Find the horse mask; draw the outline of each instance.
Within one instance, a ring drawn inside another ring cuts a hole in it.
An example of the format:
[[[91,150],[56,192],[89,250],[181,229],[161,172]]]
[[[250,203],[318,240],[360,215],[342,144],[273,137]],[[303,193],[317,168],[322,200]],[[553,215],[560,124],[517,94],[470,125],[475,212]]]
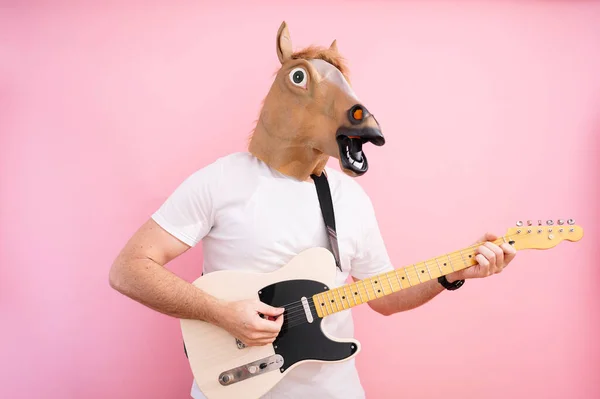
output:
[[[276,49],[281,66],[266,97],[248,147],[250,153],[281,173],[302,180],[309,180],[311,173],[320,176],[329,158],[337,158],[343,172],[353,177],[363,175],[368,169],[367,158],[362,150],[363,144],[370,142],[380,147],[385,141],[378,123],[374,117],[358,99],[351,87],[346,66],[334,40],[329,48],[312,46],[294,53],[287,25],[284,21],[277,32]]]

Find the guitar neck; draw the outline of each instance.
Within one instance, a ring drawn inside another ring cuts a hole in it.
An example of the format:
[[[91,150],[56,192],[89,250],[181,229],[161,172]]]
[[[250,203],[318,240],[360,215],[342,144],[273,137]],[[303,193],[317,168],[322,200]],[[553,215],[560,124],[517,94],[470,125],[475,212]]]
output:
[[[312,299],[317,313],[319,317],[324,317],[414,286],[475,265],[476,261],[477,249],[482,243],[478,243],[466,248],[421,262],[387,272],[349,284],[313,295]],[[583,228],[575,225],[572,219],[567,220],[568,225],[564,225],[564,220],[560,219],[555,226],[553,221],[547,221],[547,226],[542,226],[542,220],[538,221],[538,226],[532,226],[532,222],[528,221],[528,227],[524,226],[522,222],[518,222],[516,227],[509,229],[506,235],[501,237],[493,242],[498,245],[508,243],[518,250],[525,249],[548,249],[552,248],[562,241],[579,241],[583,236]]]
[[[400,268],[333,289],[313,295],[313,300],[318,316],[323,317],[342,311],[420,284],[477,264],[475,258],[477,254],[477,248],[482,243],[478,243],[469,247],[421,262]],[[519,249],[518,238],[513,236],[503,236],[493,242],[498,245],[505,243],[512,245]]]

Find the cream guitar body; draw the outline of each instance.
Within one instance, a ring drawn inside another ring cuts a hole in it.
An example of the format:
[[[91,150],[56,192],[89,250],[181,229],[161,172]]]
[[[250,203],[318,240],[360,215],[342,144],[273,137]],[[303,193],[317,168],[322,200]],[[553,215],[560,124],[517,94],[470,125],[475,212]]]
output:
[[[339,340],[326,334],[321,328],[322,319],[314,312],[313,296],[331,287],[334,282],[336,267],[332,254],[326,248],[312,248],[299,254],[283,267],[272,273],[256,273],[240,271],[220,271],[207,274],[194,281],[193,285],[218,298],[230,301],[257,298],[270,305],[286,307],[282,329],[277,339],[273,344],[257,347],[246,347],[223,329],[202,321],[182,319],[180,323],[192,373],[201,391],[208,399],[231,399],[258,398],[266,393],[292,369],[305,362],[333,362],[349,360],[361,350],[356,340]]]
[[[311,248],[299,254],[283,267],[272,273],[256,273],[241,271],[219,271],[203,275],[192,284],[217,298],[229,301],[257,299],[272,306],[285,308],[283,325],[279,334],[273,344],[257,347],[247,347],[223,329],[202,321],[192,320],[181,320],[182,333],[193,375],[200,389],[208,399],[257,399],[269,391],[292,370],[308,362],[340,362],[353,358],[361,350],[357,340],[341,340],[327,335],[321,328],[321,322],[327,316],[439,277],[474,265],[479,243],[466,248],[332,289],[337,268],[333,256],[326,248]],[[518,222],[516,228],[510,228],[506,234],[494,242],[499,245],[505,242],[518,250],[529,249],[549,249],[564,241],[579,241],[584,231],[570,219],[565,224],[564,220],[541,222]]]

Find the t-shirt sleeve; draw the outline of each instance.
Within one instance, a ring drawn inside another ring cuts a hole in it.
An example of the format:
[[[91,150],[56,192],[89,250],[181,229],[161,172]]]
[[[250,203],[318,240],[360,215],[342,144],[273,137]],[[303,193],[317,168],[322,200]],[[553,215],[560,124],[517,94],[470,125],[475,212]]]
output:
[[[152,216],[153,220],[170,234],[188,245],[193,247],[207,235],[213,225],[215,214],[218,204],[218,186],[222,172],[222,163],[220,159],[195,172],[181,183]]]
[[[357,248],[357,252],[351,263],[351,269],[350,274],[357,279],[364,279],[382,273],[394,270],[389,257],[385,244],[380,232],[374,209],[370,200],[365,194],[365,198],[364,212],[361,225],[362,225],[361,234],[358,238]]]

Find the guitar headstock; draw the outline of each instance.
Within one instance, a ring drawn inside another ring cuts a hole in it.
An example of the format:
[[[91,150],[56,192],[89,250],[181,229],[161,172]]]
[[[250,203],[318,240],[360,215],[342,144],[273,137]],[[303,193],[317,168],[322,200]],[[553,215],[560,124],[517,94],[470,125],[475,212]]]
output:
[[[566,220],[560,219],[556,221],[551,220],[547,220],[544,224],[542,220],[534,221],[529,220],[525,223],[518,221],[515,227],[509,228],[506,235],[506,239],[514,242],[514,246],[517,250],[524,249],[549,249],[554,247],[564,240],[574,242],[579,241],[583,236],[583,228],[575,224],[575,220],[571,219]]]

